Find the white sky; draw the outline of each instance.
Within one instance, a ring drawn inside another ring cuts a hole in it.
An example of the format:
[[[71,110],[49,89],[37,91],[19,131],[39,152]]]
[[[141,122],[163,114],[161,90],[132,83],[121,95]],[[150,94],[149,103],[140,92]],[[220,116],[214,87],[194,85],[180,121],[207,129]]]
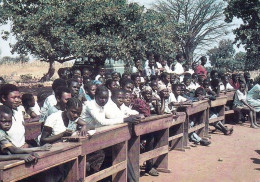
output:
[[[17,56],[16,54],[12,55],[10,51],[11,51],[9,44],[11,44],[15,43],[15,37],[10,36],[10,38],[6,41],[3,40],[0,35],[0,48],[1,52],[0,57],[9,56]],[[129,0],[129,2],[136,2],[140,4],[141,5],[143,5],[148,8],[150,7],[152,3],[156,2],[156,0]],[[236,27],[237,27],[243,22],[240,20],[235,19],[233,23],[235,25],[232,27],[230,27],[230,31]],[[10,30],[10,25],[4,25],[0,26],[0,32],[3,30]],[[234,40],[235,37],[233,33],[230,33],[230,34],[222,38],[228,38],[232,40]],[[240,48],[238,49],[235,45],[234,47],[238,53],[238,51],[246,51],[242,48]],[[217,44],[213,44],[212,47],[217,46]],[[201,52],[201,54],[206,54],[203,52]],[[31,55],[30,58],[31,59],[32,59]]]

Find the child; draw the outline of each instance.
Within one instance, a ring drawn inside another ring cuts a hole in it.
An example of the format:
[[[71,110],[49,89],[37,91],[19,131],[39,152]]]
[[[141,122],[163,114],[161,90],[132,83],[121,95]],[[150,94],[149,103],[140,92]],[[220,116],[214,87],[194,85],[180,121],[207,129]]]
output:
[[[30,117],[31,118],[36,118],[40,116],[40,109],[39,105],[35,101],[34,96],[31,94],[23,94],[22,97],[22,104],[24,107],[26,112]]]
[[[260,81],[260,79],[257,84],[249,91],[248,92],[247,99],[247,103],[254,108],[256,112],[260,112],[260,84],[259,86]]]
[[[49,96],[48,93],[47,93],[44,91],[40,92],[37,94],[37,102],[40,108],[42,108],[44,103],[45,99]]]
[[[71,94],[70,89],[66,87],[60,86],[62,87],[58,87],[55,91],[55,97],[57,101],[57,104],[49,108],[48,111],[47,117],[56,112],[60,110],[63,111],[65,110],[66,106],[66,104],[71,97],[72,97]]]
[[[29,148],[19,148],[14,145],[11,141],[10,138],[7,133],[10,129],[12,125],[13,120],[12,115],[12,110],[8,107],[4,105],[1,105],[0,108],[0,146],[1,148],[0,153],[1,153],[0,157],[0,161],[11,160],[25,160],[25,162],[31,162],[35,161],[36,162],[39,157],[37,153],[33,152],[40,151],[46,151],[50,150],[51,146],[51,145],[48,144],[41,147]]]
[[[138,73],[138,72],[142,73],[143,71],[142,65],[142,61],[140,59],[136,58],[134,58],[134,64],[135,64],[132,68],[132,73]]]
[[[103,66],[99,66],[98,69],[98,73],[96,77],[95,76],[95,80],[97,80],[101,77],[105,78],[105,67]]]
[[[220,91],[224,91],[225,93],[225,91],[234,90],[234,88],[230,85],[229,80],[229,76],[225,74],[225,75],[222,76],[221,79],[222,82],[220,82]]]
[[[70,79],[67,81],[68,88],[70,89],[71,96],[77,98],[78,98],[79,94],[80,85],[77,79],[72,79],[74,78]]]
[[[121,88],[126,91],[128,91],[132,93],[133,93],[134,87],[134,82],[130,79],[123,79],[121,83]]]
[[[81,71],[80,69],[74,69],[72,72],[72,76],[70,77],[79,77],[77,76],[81,77],[82,76]]]
[[[158,94],[158,82],[155,80],[151,81],[151,84],[150,85],[152,89],[152,100],[158,100],[159,101],[160,100],[160,96]]]
[[[67,68],[60,68],[58,71],[59,78],[66,80],[69,79],[70,72],[69,71]]]
[[[160,81],[158,82],[158,86],[163,84],[164,85],[166,86],[170,94],[172,91],[170,81],[170,74],[165,72],[163,72],[160,76]]]
[[[117,84],[118,85],[119,85],[119,81],[121,77],[120,73],[115,71],[113,73],[112,71],[111,77],[112,75],[112,80],[116,82]]]
[[[240,88],[239,79],[239,75],[235,73],[233,74],[232,75],[232,80],[230,82],[231,86],[235,89],[236,89],[236,90]]]
[[[81,101],[76,98],[70,98],[67,103],[66,105],[66,109],[67,110],[63,111],[60,110],[54,113],[47,117],[41,136],[40,143],[43,144],[50,143],[54,143],[60,140],[61,140],[62,137],[66,136],[70,136],[74,134],[76,134],[77,128],[79,125],[81,127],[80,132],[79,130],[80,135],[85,136],[87,131],[88,130],[93,128],[91,128],[87,127],[86,123],[80,119],[78,118],[81,114],[82,110],[82,105]]]
[[[151,59],[147,62],[149,63],[145,68],[145,75],[148,79],[149,81],[152,75],[156,75],[157,74],[157,70],[155,70],[155,60],[154,59]]]
[[[233,106],[234,104],[234,110],[239,112],[239,116],[240,115],[240,112],[245,113],[243,112],[249,113],[249,115],[251,126],[249,127],[254,128],[259,128],[259,126],[256,121],[256,116],[255,109],[247,103],[246,98],[247,98],[246,85],[246,84],[242,82],[241,84],[240,82],[240,86],[239,90],[236,90],[234,98]],[[239,121],[240,121],[240,117],[239,117]]]
[[[131,76],[131,78],[134,83],[133,95],[135,95],[135,97],[139,98],[140,97],[140,93],[141,91],[139,87],[140,85],[140,81],[141,83],[140,77],[137,73],[133,73]]]
[[[109,98],[110,98],[112,94],[111,93],[113,90],[119,88],[118,83],[117,85],[117,81],[110,79],[109,78],[106,82],[105,86],[109,89]]]
[[[89,82],[86,84],[84,84],[84,89],[86,93],[84,96],[86,100],[86,101],[90,101],[94,99],[96,90],[97,88],[96,84],[93,83],[93,82]]]

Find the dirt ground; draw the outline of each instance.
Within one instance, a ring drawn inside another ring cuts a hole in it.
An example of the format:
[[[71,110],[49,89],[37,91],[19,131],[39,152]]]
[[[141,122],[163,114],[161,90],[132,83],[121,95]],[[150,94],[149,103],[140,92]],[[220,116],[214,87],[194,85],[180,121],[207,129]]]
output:
[[[234,132],[231,136],[227,136],[220,134],[211,134],[211,145],[207,147],[201,146],[192,147],[184,152],[180,151],[170,151],[169,156],[169,168],[172,172],[167,174],[165,173],[160,173],[159,177],[143,176],[140,179],[141,182],[213,182],[260,182],[260,129],[255,129],[249,128],[249,124],[247,122],[245,125],[234,125]]]

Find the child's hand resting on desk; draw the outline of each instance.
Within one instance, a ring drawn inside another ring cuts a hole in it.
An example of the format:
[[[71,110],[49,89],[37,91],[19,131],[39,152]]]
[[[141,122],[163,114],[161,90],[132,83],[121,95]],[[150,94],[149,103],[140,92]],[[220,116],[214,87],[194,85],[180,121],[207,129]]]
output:
[[[138,115],[132,115],[124,119],[124,122],[130,123],[137,124],[141,121],[141,117]]]
[[[37,158],[30,154],[20,154],[20,159],[25,161],[27,163],[33,162],[34,161],[38,161],[35,159]]]
[[[49,151],[51,149],[52,145],[50,144],[46,144],[40,147],[42,151]]]

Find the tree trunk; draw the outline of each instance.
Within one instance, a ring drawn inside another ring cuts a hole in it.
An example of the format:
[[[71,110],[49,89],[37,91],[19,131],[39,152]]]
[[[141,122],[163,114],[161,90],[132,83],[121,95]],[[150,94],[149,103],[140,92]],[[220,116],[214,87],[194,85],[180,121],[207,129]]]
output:
[[[50,60],[49,63],[49,67],[48,71],[40,80],[40,82],[50,81],[50,78],[54,75],[55,71],[54,64],[54,60]]]

